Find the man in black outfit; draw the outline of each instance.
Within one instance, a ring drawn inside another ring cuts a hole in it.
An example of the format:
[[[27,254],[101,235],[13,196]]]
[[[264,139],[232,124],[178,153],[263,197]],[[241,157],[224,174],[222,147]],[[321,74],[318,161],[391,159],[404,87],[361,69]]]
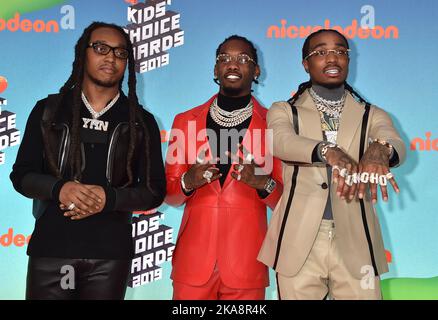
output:
[[[118,25],[94,22],[84,30],[76,45],[72,74],[57,95],[52,95],[38,102],[30,114],[23,139],[10,177],[16,190],[25,196],[34,199],[33,212],[37,220],[27,252],[29,256],[26,295],[26,299],[123,299],[134,249],[131,234],[131,212],[137,210],[148,210],[159,206],[163,201],[166,188],[159,130],[153,115],[146,111],[139,105],[136,93],[135,63],[130,39]],[[129,72],[128,84],[129,90],[127,98],[121,90],[122,82],[127,64]]]

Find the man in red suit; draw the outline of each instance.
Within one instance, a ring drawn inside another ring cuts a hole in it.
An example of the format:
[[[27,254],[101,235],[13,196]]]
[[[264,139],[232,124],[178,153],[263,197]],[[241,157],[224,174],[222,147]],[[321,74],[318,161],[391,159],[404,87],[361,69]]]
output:
[[[215,81],[220,87],[219,93],[215,95],[204,104],[176,116],[173,125],[166,161],[167,195],[165,201],[172,206],[186,205],[173,258],[173,268],[172,275],[175,299],[265,299],[265,287],[269,285],[268,269],[256,259],[267,229],[266,207],[274,208],[282,194],[281,162],[271,156],[269,143],[271,137],[266,130],[266,110],[251,94],[252,82],[256,82],[260,74],[255,47],[247,38],[233,35],[220,44],[216,52],[216,64],[214,70]]]

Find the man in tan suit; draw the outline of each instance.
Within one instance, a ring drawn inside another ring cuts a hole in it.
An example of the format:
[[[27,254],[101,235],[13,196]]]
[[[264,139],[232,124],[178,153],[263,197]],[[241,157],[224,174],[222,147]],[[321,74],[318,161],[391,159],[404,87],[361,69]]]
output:
[[[398,194],[399,189],[389,168],[401,164],[405,157],[405,146],[387,113],[381,109],[366,102],[346,83],[349,61],[349,47],[347,39],[336,30],[320,30],[310,35],[303,45],[303,65],[311,80],[301,84],[297,93],[288,102],[275,102],[267,114],[268,128],[273,129],[274,143],[274,155],[283,161],[283,172],[284,188],[283,194],[273,213],[269,228],[258,258],[277,272],[278,295],[280,299],[323,299],[328,295],[334,299],[381,299],[379,275],[388,271],[380,227],[373,203],[377,202],[378,188],[384,201],[388,200],[387,187],[390,183]]]

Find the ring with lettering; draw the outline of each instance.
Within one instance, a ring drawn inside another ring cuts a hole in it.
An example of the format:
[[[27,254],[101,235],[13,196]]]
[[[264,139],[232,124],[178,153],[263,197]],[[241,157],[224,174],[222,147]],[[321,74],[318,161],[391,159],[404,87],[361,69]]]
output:
[[[382,186],[386,186],[387,184],[387,179],[386,175],[380,175],[379,178],[379,185]]]
[[[373,184],[378,184],[379,182],[379,175],[376,173],[371,173],[369,178],[369,182]]]
[[[367,183],[369,182],[369,178],[370,174],[367,172],[362,172],[360,175],[360,182],[363,183]]]
[[[347,174],[348,170],[346,168],[342,168],[344,169],[341,169],[339,175],[344,178],[348,175]]]

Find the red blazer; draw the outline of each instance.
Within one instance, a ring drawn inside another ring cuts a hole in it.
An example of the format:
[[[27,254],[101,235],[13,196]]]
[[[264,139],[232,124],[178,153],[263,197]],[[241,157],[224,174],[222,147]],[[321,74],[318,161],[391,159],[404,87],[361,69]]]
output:
[[[209,146],[205,131],[209,107],[216,95],[202,105],[177,115],[174,120],[166,161],[167,195],[164,202],[176,207],[186,204],[172,261],[173,267],[171,278],[175,281],[195,286],[203,285],[208,281],[217,263],[221,278],[225,285],[232,288],[261,288],[269,286],[268,269],[256,259],[267,230],[266,206],[275,207],[282,193],[283,187],[281,175],[282,170],[280,161],[274,158],[272,177],[278,182],[275,189],[266,199],[260,199],[256,190],[232,178],[230,169],[223,186],[216,180],[198,189],[188,197],[182,192],[180,178],[196,160],[200,150]],[[265,156],[265,144],[253,143],[249,133],[258,128],[264,142],[267,109],[261,106],[256,99],[252,98],[254,106],[252,119],[242,143],[246,149],[255,155],[257,164],[262,162],[256,155]],[[181,160],[177,163],[170,163],[178,153]]]

